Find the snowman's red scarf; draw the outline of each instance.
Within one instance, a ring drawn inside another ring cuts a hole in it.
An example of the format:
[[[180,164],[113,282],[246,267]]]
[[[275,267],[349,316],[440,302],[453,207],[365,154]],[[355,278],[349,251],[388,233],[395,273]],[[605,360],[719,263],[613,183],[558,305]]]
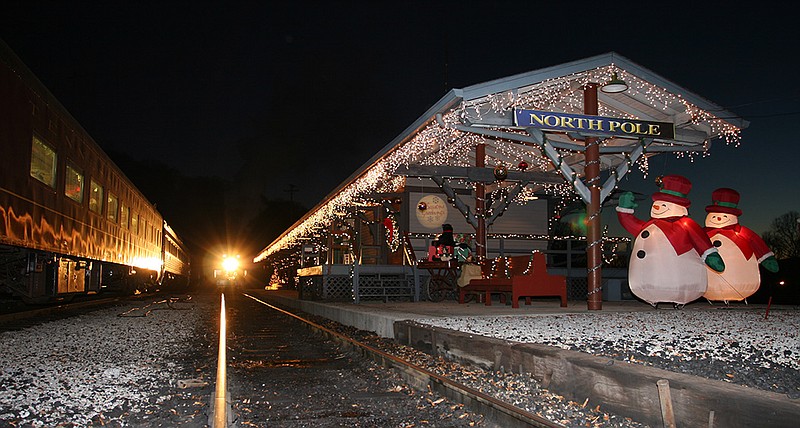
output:
[[[704,230],[710,238],[716,234],[720,234],[730,239],[740,250],[743,254],[745,259],[749,259],[755,253],[760,262],[767,256],[772,254],[766,243],[762,240],[760,236],[750,229],[739,224],[735,224],[719,228],[709,227],[705,227]]]
[[[622,226],[630,233],[636,236],[643,230],[652,224],[659,228],[665,235],[675,250],[677,255],[681,255],[693,249],[704,259],[711,252],[716,251],[707,235],[699,225],[693,220],[687,216],[677,216],[665,218],[652,218],[647,221],[643,221],[637,218],[631,213],[622,212],[618,209],[618,218]]]

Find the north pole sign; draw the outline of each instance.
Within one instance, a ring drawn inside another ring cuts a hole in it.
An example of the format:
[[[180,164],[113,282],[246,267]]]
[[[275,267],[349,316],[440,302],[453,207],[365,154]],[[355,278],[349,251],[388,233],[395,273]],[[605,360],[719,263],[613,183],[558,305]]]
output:
[[[622,136],[645,137],[663,139],[674,139],[675,133],[674,123],[647,121],[635,119],[627,119],[564,113],[519,109],[514,109],[514,116],[515,126],[530,127],[563,131]]]

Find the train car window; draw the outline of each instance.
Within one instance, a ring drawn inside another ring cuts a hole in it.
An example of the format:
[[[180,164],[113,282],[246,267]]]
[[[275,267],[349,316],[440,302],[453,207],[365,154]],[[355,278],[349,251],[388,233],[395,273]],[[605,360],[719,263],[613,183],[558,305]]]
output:
[[[131,216],[131,232],[135,234],[138,234],[138,214],[132,213]]]
[[[107,219],[112,222],[117,222],[118,208],[119,203],[117,197],[111,193],[108,193],[107,206]]]
[[[103,194],[104,190],[103,187],[92,179],[90,181],[89,205],[89,209],[94,212],[98,214],[102,214],[103,204],[104,199]]]
[[[84,178],[82,173],[69,163],[68,163],[66,167],[65,194],[68,197],[78,203],[82,203],[83,199],[84,185]]]
[[[126,205],[122,204],[121,206],[120,215],[120,225],[127,228],[128,224],[129,214],[129,209]]]
[[[57,154],[52,148],[35,136],[33,136],[32,144],[30,170],[30,176],[36,179],[52,188],[55,188],[56,182]]]

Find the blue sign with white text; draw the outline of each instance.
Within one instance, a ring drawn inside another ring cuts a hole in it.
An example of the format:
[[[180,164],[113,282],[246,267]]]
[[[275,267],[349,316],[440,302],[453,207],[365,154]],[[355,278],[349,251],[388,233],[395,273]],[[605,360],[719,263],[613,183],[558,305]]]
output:
[[[519,109],[515,109],[514,114],[515,126],[540,128],[544,129],[623,136],[646,137],[664,139],[674,139],[675,135],[674,123],[666,122],[657,122],[634,119],[627,119],[553,112]]]

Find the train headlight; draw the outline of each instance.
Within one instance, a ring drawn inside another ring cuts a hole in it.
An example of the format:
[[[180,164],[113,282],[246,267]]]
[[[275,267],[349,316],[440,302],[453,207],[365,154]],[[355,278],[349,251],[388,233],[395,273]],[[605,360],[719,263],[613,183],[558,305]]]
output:
[[[239,260],[235,257],[225,257],[222,262],[222,266],[225,271],[228,272],[236,271],[239,267]]]

